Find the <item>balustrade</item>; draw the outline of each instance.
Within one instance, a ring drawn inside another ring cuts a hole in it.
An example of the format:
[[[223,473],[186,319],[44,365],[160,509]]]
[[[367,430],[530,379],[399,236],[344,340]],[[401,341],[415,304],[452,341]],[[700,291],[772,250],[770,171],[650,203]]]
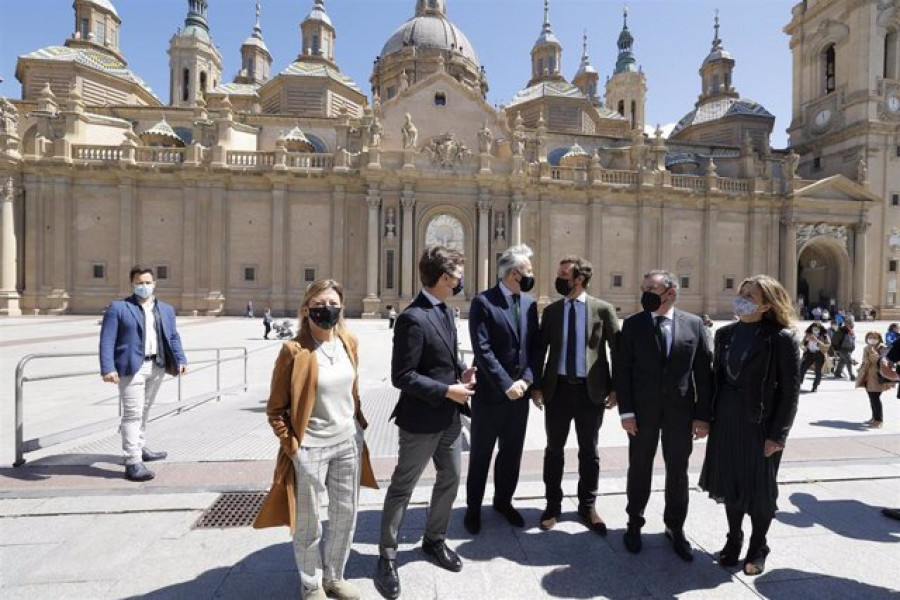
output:
[[[100,146],[76,145],[72,148],[74,160],[96,162],[116,162],[122,159],[123,155],[122,147]]]

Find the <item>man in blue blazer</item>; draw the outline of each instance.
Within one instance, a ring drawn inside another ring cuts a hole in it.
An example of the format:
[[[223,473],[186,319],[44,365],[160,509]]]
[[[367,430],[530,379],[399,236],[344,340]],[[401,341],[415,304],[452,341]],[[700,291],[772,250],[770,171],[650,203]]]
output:
[[[113,301],[105,310],[101,330],[99,351],[101,374],[104,381],[118,384],[121,408],[121,432],[127,479],[134,481],[147,481],[156,476],[143,463],[167,458],[166,451],[153,452],[145,446],[147,421],[152,404],[166,373],[181,375],[186,372],[187,362],[176,327],[174,307],[156,299],[154,295],[155,284],[152,268],[136,266],[131,269],[130,280],[134,287],[134,294],[121,300]]]
[[[467,482],[467,510],[463,524],[471,534],[477,534],[481,527],[481,507],[492,456],[496,444],[498,450],[494,465],[494,485],[493,508],[504,516],[513,526],[524,527],[524,519],[511,503],[518,481],[527,423],[531,386],[541,358],[537,356],[538,320],[536,301],[525,293],[533,289],[535,280],[530,259],[533,253],[527,245],[510,247],[500,257],[498,263],[499,284],[473,298],[469,315],[469,325],[475,365],[479,373],[472,402],[471,445]]]

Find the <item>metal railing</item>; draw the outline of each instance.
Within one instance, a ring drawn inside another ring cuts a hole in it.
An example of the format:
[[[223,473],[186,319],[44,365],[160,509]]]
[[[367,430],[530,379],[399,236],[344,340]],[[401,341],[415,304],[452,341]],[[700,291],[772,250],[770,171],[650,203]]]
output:
[[[80,353],[47,353],[27,355],[20,360],[16,367],[15,396],[15,461],[12,466],[18,467],[25,463],[24,453],[41,449],[106,429],[119,423],[119,419],[108,419],[45,436],[24,440],[24,383],[31,382],[64,379],[87,376],[98,376],[97,370],[30,376],[25,375],[25,367],[34,360],[86,357],[97,357],[97,352],[82,352]],[[186,398],[182,397],[182,376],[176,377],[177,385],[177,407],[155,414],[150,420],[155,420],[172,413],[186,410],[213,399],[220,399],[223,395],[237,391],[248,391],[248,351],[246,347],[235,346],[233,347],[203,348],[185,349],[185,353],[215,352],[215,358],[206,360],[193,360],[190,364],[191,374],[210,368],[214,363],[215,369],[216,387],[214,391],[205,392]],[[221,364],[237,360],[243,361],[243,382],[222,388]],[[240,352],[234,356],[222,357],[222,352],[234,352]],[[208,365],[197,370],[197,365]],[[121,403],[119,409],[121,416]]]

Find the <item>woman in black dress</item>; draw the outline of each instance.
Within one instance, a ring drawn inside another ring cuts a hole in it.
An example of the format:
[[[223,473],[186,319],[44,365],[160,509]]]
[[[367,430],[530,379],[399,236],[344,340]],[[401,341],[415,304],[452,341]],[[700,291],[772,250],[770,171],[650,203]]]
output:
[[[746,575],[757,575],[763,572],[769,551],[766,535],[777,508],[777,473],[783,449],[797,409],[801,377],[799,349],[792,329],[794,314],[790,298],[781,284],[770,276],[758,275],[745,280],[734,302],[734,311],[740,320],[718,330],[715,340],[714,373],[717,384],[710,435],[699,485],[713,498],[725,505],[729,528],[726,544],[719,554],[719,564],[732,567],[738,563],[743,541],[742,522],[746,513],[751,516],[752,532],[743,568]]]

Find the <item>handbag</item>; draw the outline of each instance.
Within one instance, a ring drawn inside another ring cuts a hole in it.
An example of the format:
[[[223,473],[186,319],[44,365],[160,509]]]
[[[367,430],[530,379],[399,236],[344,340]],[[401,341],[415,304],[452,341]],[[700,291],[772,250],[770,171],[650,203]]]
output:
[[[900,374],[898,374],[896,365],[886,359],[880,359],[878,365],[878,370],[877,374],[879,383],[893,383],[900,382]]]

